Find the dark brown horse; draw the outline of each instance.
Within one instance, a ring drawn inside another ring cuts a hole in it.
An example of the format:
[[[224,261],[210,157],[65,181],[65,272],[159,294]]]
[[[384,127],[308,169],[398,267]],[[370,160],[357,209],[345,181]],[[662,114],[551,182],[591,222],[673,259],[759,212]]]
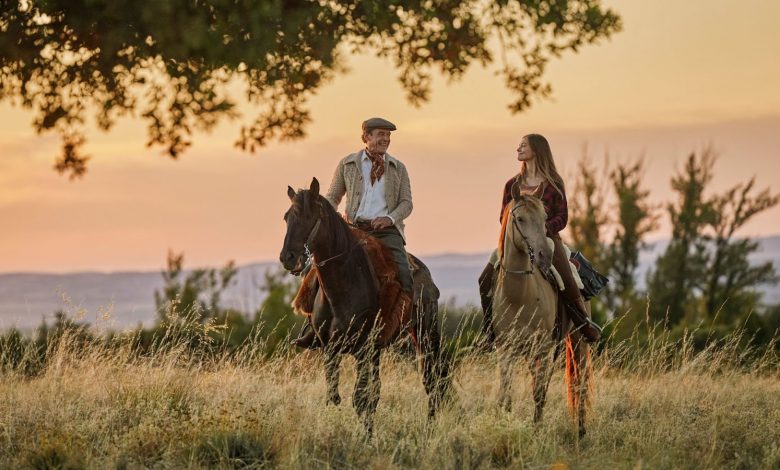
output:
[[[440,350],[440,335],[437,314],[439,293],[430,276],[428,269],[417,259],[410,256],[413,265],[417,265],[414,275],[414,297],[410,298],[401,289],[396,277],[386,275],[389,265],[398,270],[388,252],[378,241],[349,226],[325,198],[319,194],[319,182],[314,178],[308,190],[295,191],[288,186],[288,195],[292,203],[285,216],[287,230],[280,259],[285,268],[294,274],[302,272],[308,256],[312,254],[320,290],[313,303],[313,316],[328,320],[315,326],[325,351],[325,369],[328,388],[327,403],[340,404],[338,389],[340,354],[353,354],[357,361],[357,376],[352,404],[370,432],[380,393],[380,352],[405,331],[412,336],[423,363],[423,380],[429,399],[429,416],[433,416],[449,388],[448,365]]]

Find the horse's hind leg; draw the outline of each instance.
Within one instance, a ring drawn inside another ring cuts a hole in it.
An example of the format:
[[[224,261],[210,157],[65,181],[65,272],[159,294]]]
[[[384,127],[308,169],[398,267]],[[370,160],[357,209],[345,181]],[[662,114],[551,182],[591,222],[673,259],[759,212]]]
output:
[[[423,367],[423,380],[428,399],[428,416],[432,419],[449,390],[449,370],[448,363],[441,350],[441,340],[438,323],[436,302],[432,302],[426,307],[421,307],[422,311],[416,334],[419,341],[419,351],[422,355]]]
[[[357,378],[354,391],[353,400],[353,404],[369,435],[373,434],[373,421],[375,412],[379,401],[381,385],[380,376],[380,350],[373,348],[368,348],[371,350],[359,354],[357,358]]]
[[[585,426],[588,403],[589,385],[591,369],[590,366],[590,345],[580,338],[575,349],[575,353],[580,371],[579,378],[578,391],[579,395],[577,415],[578,419],[578,431],[579,437],[584,437],[586,433],[586,428]]]
[[[327,389],[326,403],[328,404],[339,405],[341,402],[341,398],[339,394],[339,376],[341,355],[331,348],[326,348],[325,359],[325,374]]]

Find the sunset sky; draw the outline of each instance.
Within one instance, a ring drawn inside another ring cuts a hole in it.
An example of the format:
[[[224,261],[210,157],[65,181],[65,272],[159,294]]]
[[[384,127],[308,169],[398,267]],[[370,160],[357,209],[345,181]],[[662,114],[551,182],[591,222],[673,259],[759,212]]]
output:
[[[437,79],[431,101],[419,109],[407,104],[391,64],[370,56],[349,57],[350,72],[324,87],[311,103],[313,122],[304,141],[272,145],[253,155],[232,148],[241,123],[224,121],[213,133],[196,135],[193,147],[177,161],[165,158],[159,149],[147,149],[144,123],[124,119],[109,133],[89,131],[86,152],[93,156],[87,177],[74,183],[51,170],[60,145],[56,135],[35,135],[31,125],[33,114],[4,103],[0,107],[0,272],[162,269],[168,248],[185,252],[186,266],[221,265],[231,259],[241,264],[278,258],[285,228],[281,217],[288,206],[286,186],[304,187],[315,175],[326,187],[339,158],[360,148],[359,125],[367,117],[382,116],[399,125],[388,152],[405,162],[410,172],[415,208],[407,223],[408,249],[417,254],[488,251],[496,244],[501,186],[517,169],[515,149],[522,135],[533,132],[547,135],[560,170],[571,187],[576,163],[585,149],[598,166],[608,152],[612,161],[645,157],[647,168],[645,182],[657,204],[670,200],[670,177],[689,153],[711,145],[719,153],[712,190],[722,190],[756,175],[758,187],[778,190],[776,170],[780,147],[780,2],[761,0],[739,1],[605,1],[622,15],[625,30],[609,40],[553,61],[546,76],[554,88],[553,99],[536,103],[530,111],[513,117],[506,107],[512,98],[492,71],[473,67],[461,81],[450,84]],[[779,234],[780,208],[776,207],[751,221],[741,235]],[[669,237],[667,217],[653,239]]]

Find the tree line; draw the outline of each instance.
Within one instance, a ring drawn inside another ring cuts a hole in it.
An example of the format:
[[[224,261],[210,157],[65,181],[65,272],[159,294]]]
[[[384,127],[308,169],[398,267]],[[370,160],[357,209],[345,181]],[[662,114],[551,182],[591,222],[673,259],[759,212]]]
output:
[[[757,215],[777,205],[780,198],[768,189],[757,190],[754,177],[718,193],[712,191],[711,185],[716,163],[716,151],[711,147],[689,154],[682,166],[671,176],[668,196],[662,204],[652,202],[649,189],[642,183],[646,165],[642,158],[607,165],[608,171],[598,167],[586,156],[579,162],[572,195],[569,227],[572,245],[583,252],[611,280],[606,292],[592,303],[595,317],[607,325],[608,336],[615,342],[634,336],[645,338],[655,329],[667,330],[674,339],[691,334],[695,344],[700,348],[738,329],[743,329],[748,339],[758,344],[778,346],[777,336],[780,331],[780,305],[765,305],[760,288],[777,284],[778,277],[772,262],[752,263],[750,257],[760,249],[756,239],[741,235],[740,230]],[[647,236],[658,228],[662,218],[669,224],[668,243],[647,274],[640,289],[639,274],[640,254],[649,247]]]
[[[652,203],[649,190],[643,184],[645,165],[643,158],[599,166],[585,155],[578,164],[577,172],[568,194],[570,206],[569,233],[571,247],[580,251],[611,279],[606,291],[591,302],[594,316],[605,328],[602,346],[632,340],[640,349],[660,331],[670,341],[685,339],[701,350],[740,330],[744,341],[756,347],[780,349],[780,305],[763,304],[760,287],[777,284],[779,278],[771,262],[752,263],[750,258],[759,248],[757,240],[740,235],[740,229],[755,216],[777,205],[780,197],[766,189],[756,190],[754,178],[737,184],[720,193],[713,193],[710,188],[716,161],[713,149],[692,153],[672,176],[666,203]],[[39,371],[64,337],[74,346],[98,343],[129,347],[139,354],[155,354],[177,344],[200,354],[248,353],[261,357],[290,352],[289,340],[300,331],[305,319],[293,313],[290,304],[300,282],[281,268],[267,271],[258,286],[266,296],[257,312],[244,312],[222,306],[222,294],[234,281],[238,270],[232,261],[221,268],[184,269],[184,253],[169,252],[162,276],[165,285],[155,293],[156,319],[154,326],[99,336],[88,326],[59,311],[52,325],[43,322],[32,339],[13,329],[0,336],[0,367]],[[444,334],[451,352],[472,348],[479,340],[481,313],[474,307],[458,308],[450,298],[440,305]],[[655,231],[664,216],[672,229],[664,249],[641,283],[639,276],[640,254],[650,247],[646,237]]]

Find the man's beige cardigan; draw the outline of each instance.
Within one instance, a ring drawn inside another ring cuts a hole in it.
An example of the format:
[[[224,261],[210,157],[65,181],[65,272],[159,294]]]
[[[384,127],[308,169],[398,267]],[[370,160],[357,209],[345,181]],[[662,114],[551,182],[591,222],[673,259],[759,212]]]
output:
[[[336,210],[342,198],[346,194],[346,206],[345,213],[349,221],[354,221],[361,200],[363,188],[363,179],[361,167],[361,157],[363,150],[349,155],[341,160],[336,169],[326,197]],[[385,179],[385,198],[389,215],[395,222],[396,227],[405,241],[404,226],[404,219],[409,216],[413,208],[409,177],[405,166],[397,159],[386,153],[385,158],[385,170],[383,178]]]

